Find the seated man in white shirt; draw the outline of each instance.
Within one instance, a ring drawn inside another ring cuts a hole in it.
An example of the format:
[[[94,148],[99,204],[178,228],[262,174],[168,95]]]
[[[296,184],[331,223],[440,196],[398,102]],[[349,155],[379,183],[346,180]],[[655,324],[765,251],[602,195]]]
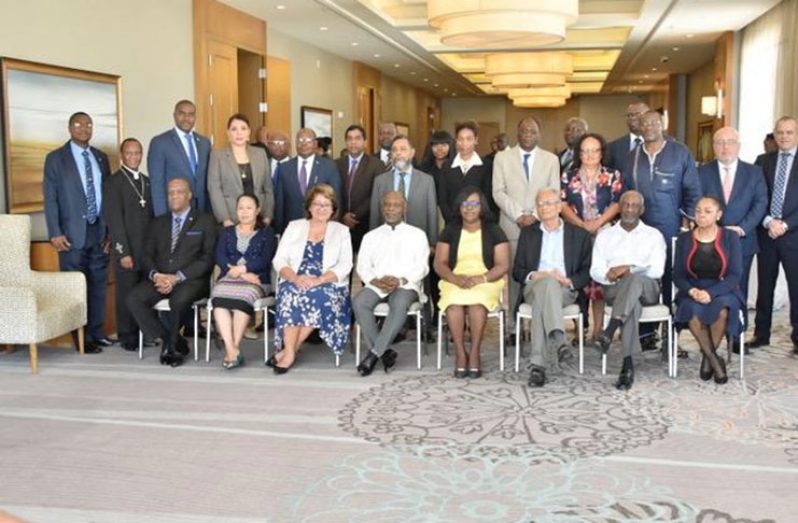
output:
[[[522,228],[515,257],[513,276],[523,287],[523,301],[532,306],[532,344],[530,356],[530,375],[528,383],[529,387],[541,387],[547,382],[546,369],[556,362],[571,358],[570,348],[565,341],[564,330],[563,307],[572,304],[576,301],[578,290],[586,286],[590,280],[589,274],[591,251],[591,237],[586,231],[560,219],[561,204],[560,193],[557,189],[545,187],[536,194],[536,213],[541,223]]]
[[[404,222],[407,205],[403,192],[386,192],[382,199],[382,212],[385,224],[369,232],[363,237],[357,261],[357,272],[364,285],[363,290],[354,298],[353,307],[356,320],[360,326],[370,350],[356,369],[363,377],[371,374],[378,360],[382,360],[386,373],[395,364],[397,353],[389,347],[405,322],[410,305],[419,299],[424,279],[428,272],[429,247],[426,232]],[[390,311],[380,330],[373,312],[378,304],[387,301]]]
[[[639,338],[638,325],[643,306],[657,304],[660,291],[659,279],[663,275],[666,258],[666,246],[660,231],[639,221],[645,210],[644,197],[638,191],[627,191],[620,199],[621,218],[616,224],[598,233],[593,250],[590,272],[591,278],[603,285],[606,302],[613,307],[609,324],[597,341],[598,348],[606,354],[616,331],[620,327],[624,356],[622,369],[615,387],[621,390],[628,390],[634,382],[632,354],[641,350]]]

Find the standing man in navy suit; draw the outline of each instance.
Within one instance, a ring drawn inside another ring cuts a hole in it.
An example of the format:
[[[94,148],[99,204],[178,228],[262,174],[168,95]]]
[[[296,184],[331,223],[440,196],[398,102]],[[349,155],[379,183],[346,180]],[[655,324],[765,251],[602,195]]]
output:
[[[741,291],[747,303],[749,276],[754,255],[759,251],[756,228],[764,217],[767,209],[767,189],[762,171],[759,167],[739,160],[740,141],[738,132],[733,127],[724,127],[715,132],[713,139],[714,161],[703,164],[698,171],[703,196],[712,196],[726,204],[719,224],[737,233],[740,237],[743,259],[743,270],[740,282]],[[739,354],[739,339],[734,339],[733,350]],[[748,325],[746,315],[743,325]]]
[[[776,121],[774,134],[779,150],[767,155],[762,164],[768,191],[769,203],[767,213],[757,231],[760,248],[758,259],[758,286],[754,338],[749,345],[753,348],[769,344],[771,327],[774,292],[779,271],[779,264],[783,266],[786,275],[790,304],[791,339],[793,343],[793,353],[798,355],[798,164],[795,160],[798,147],[798,122],[794,117],[786,116]]]
[[[153,209],[156,217],[168,212],[167,197],[167,186],[170,179],[182,178],[191,181],[191,190],[194,197],[191,207],[203,212],[210,211],[209,199],[207,193],[207,170],[211,148],[210,140],[196,133],[194,129],[196,118],[196,106],[189,100],[180,100],[175,106],[173,115],[175,127],[153,138],[149,146],[147,162],[151,185]]]
[[[641,121],[642,116],[649,110],[649,106],[645,103],[641,101],[637,101],[628,105],[626,115],[626,121],[629,133],[622,136],[608,144],[607,148],[608,152],[607,166],[610,170],[617,169],[624,176],[631,165],[630,154],[637,147],[643,144]]]
[[[307,190],[317,184],[327,184],[333,187],[337,196],[339,209],[341,209],[341,182],[337,167],[332,160],[315,154],[316,142],[316,136],[314,131],[304,127],[296,134],[296,144],[297,156],[286,162],[279,164],[276,176],[278,180],[275,192],[275,212],[274,216],[275,228],[279,234],[283,231],[290,221],[302,218],[305,212],[304,203]]]
[[[69,117],[68,129],[71,139],[63,146],[47,155],[45,161],[43,186],[45,215],[50,242],[59,254],[59,265],[61,271],[80,271],[86,276],[88,313],[86,354],[102,352],[102,347],[112,345],[103,332],[107,279],[108,254],[105,249],[105,223],[102,216],[102,206],[103,184],[110,174],[108,158],[103,152],[89,145],[93,132],[93,122],[90,116],[84,112],[78,112]]]

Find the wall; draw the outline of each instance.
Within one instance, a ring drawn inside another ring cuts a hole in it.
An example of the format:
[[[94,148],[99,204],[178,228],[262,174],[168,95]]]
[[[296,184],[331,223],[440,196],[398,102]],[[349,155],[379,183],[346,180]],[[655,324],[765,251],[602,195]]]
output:
[[[422,154],[428,139],[428,130],[429,126],[426,120],[427,107],[433,107],[438,106],[440,102],[434,97],[421,89],[416,88],[403,83],[396,79],[382,74],[381,87],[381,117],[383,121],[398,122],[408,124],[410,137],[414,144],[418,154]]]
[[[0,56],[8,57],[118,75],[122,77],[122,100],[123,136],[137,136],[146,146],[150,138],[171,126],[173,106],[178,99],[192,97],[194,92],[193,72],[191,0],[138,0],[134,5],[124,0],[71,0],[67,2],[54,2],[50,0],[27,0],[23,2],[3,2],[0,6]],[[41,215],[34,215],[33,239],[45,239],[45,232]],[[64,140],[68,139],[67,122],[64,122]],[[5,197],[0,202],[0,210],[5,211]]]
[[[352,62],[307,43],[298,40],[276,30],[272,26],[267,33],[267,44],[269,55],[290,61],[291,71],[291,129],[285,129],[292,137],[292,142],[301,125],[300,109],[304,105],[333,110],[333,153],[335,157],[344,144],[344,133],[346,128],[354,119],[353,101]]]
[[[587,120],[591,131],[599,132],[610,140],[627,132],[624,115],[628,104],[641,98],[635,95],[584,95],[570,99],[564,107],[553,109],[521,109],[514,107],[510,101],[503,97],[455,98],[447,98],[443,100],[443,129],[452,132],[456,121],[471,119],[479,121],[497,121],[503,131],[508,132],[511,142],[515,143],[515,129],[522,118],[533,115],[541,122],[542,132],[540,147],[552,151],[564,148],[563,129],[568,118],[572,116],[579,116]]]
[[[690,73],[687,80],[687,121],[686,144],[695,157],[697,153],[698,135],[698,129],[699,123],[710,121],[716,121],[713,117],[701,114],[701,100],[702,96],[714,96],[715,68],[713,62],[709,62]],[[716,128],[720,127],[716,124]]]

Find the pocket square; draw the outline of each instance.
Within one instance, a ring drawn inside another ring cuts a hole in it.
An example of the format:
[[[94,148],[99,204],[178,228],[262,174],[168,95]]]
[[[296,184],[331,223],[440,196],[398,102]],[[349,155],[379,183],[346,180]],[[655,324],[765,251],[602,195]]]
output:
[[[202,235],[202,231],[187,231],[186,234],[188,236],[197,236]]]

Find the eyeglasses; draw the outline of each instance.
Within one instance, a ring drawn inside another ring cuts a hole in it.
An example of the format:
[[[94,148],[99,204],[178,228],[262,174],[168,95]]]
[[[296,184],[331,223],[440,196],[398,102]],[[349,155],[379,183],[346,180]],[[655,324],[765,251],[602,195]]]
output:
[[[641,127],[658,127],[662,126],[662,121],[660,120],[644,120],[640,123]]]
[[[270,140],[266,143],[273,145],[275,145],[282,146],[286,144],[286,141]]]
[[[79,122],[74,122],[71,126],[77,128],[81,128],[85,127],[90,129],[93,128],[93,123],[88,123],[84,124]]]
[[[550,200],[538,201],[536,202],[539,207],[554,206],[555,206],[560,203],[559,199],[555,200]]]
[[[713,144],[719,146],[733,146],[738,144],[739,143],[737,140],[731,139],[727,139],[729,140],[715,140],[714,139]]]
[[[472,208],[476,208],[481,206],[481,202],[479,201],[472,201],[468,200],[460,203],[460,207],[465,209]]]
[[[630,112],[626,113],[626,115],[627,118],[635,118],[640,116],[644,114],[644,112]]]
[[[307,144],[316,143],[316,140],[311,138],[299,138],[297,141],[298,143],[303,144]]]
[[[332,207],[332,203],[322,202],[312,202],[310,207],[316,208],[323,209]]]
[[[599,148],[595,148],[591,149],[582,149],[580,150],[580,154],[596,154],[601,152],[601,149]]]

